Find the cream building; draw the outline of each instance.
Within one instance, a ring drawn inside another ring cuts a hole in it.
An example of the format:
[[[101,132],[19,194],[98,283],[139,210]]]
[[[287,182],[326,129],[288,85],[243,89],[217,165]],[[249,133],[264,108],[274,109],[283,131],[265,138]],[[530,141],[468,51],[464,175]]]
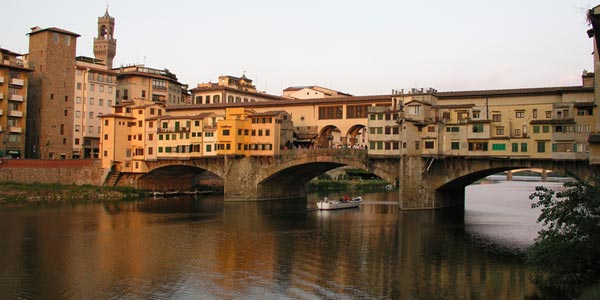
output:
[[[85,57],[77,57],[75,64],[76,71],[75,78],[75,98],[73,118],[74,125],[73,140],[73,158],[99,158],[99,147],[101,130],[101,126],[99,116],[112,113],[115,100],[117,81],[115,72],[107,68],[108,67],[96,59]]]
[[[334,90],[318,86],[295,86],[293,87],[289,87],[283,90],[283,96],[287,98],[298,99],[317,99],[321,98],[342,97],[351,97],[352,95]]]
[[[117,74],[117,78],[116,99],[117,103],[133,99],[149,100],[167,105],[177,105],[186,104],[187,98],[187,92],[184,88],[184,85],[178,82],[176,75],[167,70],[160,70],[146,67],[143,65],[133,65],[114,69]]]
[[[198,84],[196,88],[190,90],[191,94],[191,104],[195,105],[208,104],[235,103],[243,103],[264,101],[277,100],[281,100],[281,97],[258,92],[250,79],[245,76],[237,77],[226,75],[228,76],[220,76],[217,83],[213,83],[211,82]]]
[[[583,159],[589,157],[588,136],[595,126],[593,86],[589,86],[589,73],[585,73],[582,86],[567,87],[455,92],[438,92],[432,89],[397,93],[392,96],[392,105],[400,108],[397,119],[386,117],[394,113],[393,109],[371,108],[369,121],[370,141],[369,155],[421,155],[430,156],[445,155],[468,156],[489,156],[518,158]]]

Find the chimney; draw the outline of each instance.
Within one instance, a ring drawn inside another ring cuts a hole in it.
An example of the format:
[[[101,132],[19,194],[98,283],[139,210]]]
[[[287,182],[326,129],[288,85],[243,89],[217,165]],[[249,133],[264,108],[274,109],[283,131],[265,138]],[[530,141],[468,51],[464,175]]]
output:
[[[589,72],[586,70],[584,70],[582,74],[582,87],[587,88],[593,88],[594,86],[594,78],[595,74],[593,72]]]

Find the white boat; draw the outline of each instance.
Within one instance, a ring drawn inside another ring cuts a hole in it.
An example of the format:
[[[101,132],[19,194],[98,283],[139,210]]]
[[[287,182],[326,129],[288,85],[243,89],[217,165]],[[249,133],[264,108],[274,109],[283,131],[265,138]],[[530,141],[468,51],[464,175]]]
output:
[[[336,200],[328,200],[326,196],[323,200],[317,202],[317,206],[319,210],[332,210],[341,209],[354,208],[359,207],[362,201],[362,197],[358,196],[353,198],[349,200],[342,200],[344,199]]]

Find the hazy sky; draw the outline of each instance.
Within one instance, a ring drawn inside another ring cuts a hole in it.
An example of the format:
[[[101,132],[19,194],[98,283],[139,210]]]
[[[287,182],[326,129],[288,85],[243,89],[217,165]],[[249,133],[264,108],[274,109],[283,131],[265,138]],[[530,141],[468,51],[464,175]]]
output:
[[[295,1],[277,0],[229,1],[150,1],[146,0],[96,1],[66,0],[36,1],[5,1],[2,6],[0,47],[22,53],[28,52],[28,33],[31,27],[57,27],[78,33],[77,55],[93,57],[93,39],[97,33],[97,17],[103,16],[108,2],[110,15],[116,18],[115,34],[118,48],[114,66],[145,63],[148,67],[169,70],[177,75],[180,81],[193,87],[202,82],[215,81],[221,75],[246,76],[253,79],[258,89],[278,96],[285,87],[300,85],[320,85],[356,95],[389,94],[392,89],[433,87],[441,91],[579,85],[582,70],[593,70],[592,41],[587,36],[586,11],[599,3],[575,0],[433,1],[372,0],[368,1],[309,0]]]

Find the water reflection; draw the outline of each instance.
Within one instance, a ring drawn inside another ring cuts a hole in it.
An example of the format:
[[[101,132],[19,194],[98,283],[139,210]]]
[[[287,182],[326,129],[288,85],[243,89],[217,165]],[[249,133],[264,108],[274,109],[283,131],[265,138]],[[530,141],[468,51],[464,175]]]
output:
[[[224,203],[222,197],[213,195],[194,198],[149,199],[144,201],[38,208],[0,208],[0,288],[7,298],[34,299],[205,299],[269,298],[274,299],[519,299],[535,291],[519,258],[512,255],[501,255],[489,249],[494,247],[479,241],[489,238],[483,208],[460,210],[417,211],[409,212],[399,211],[395,193],[375,193],[365,195],[365,202],[360,209],[317,212],[315,203],[322,195],[311,195],[308,200],[241,203]],[[474,194],[487,195],[490,191],[482,190]]]

